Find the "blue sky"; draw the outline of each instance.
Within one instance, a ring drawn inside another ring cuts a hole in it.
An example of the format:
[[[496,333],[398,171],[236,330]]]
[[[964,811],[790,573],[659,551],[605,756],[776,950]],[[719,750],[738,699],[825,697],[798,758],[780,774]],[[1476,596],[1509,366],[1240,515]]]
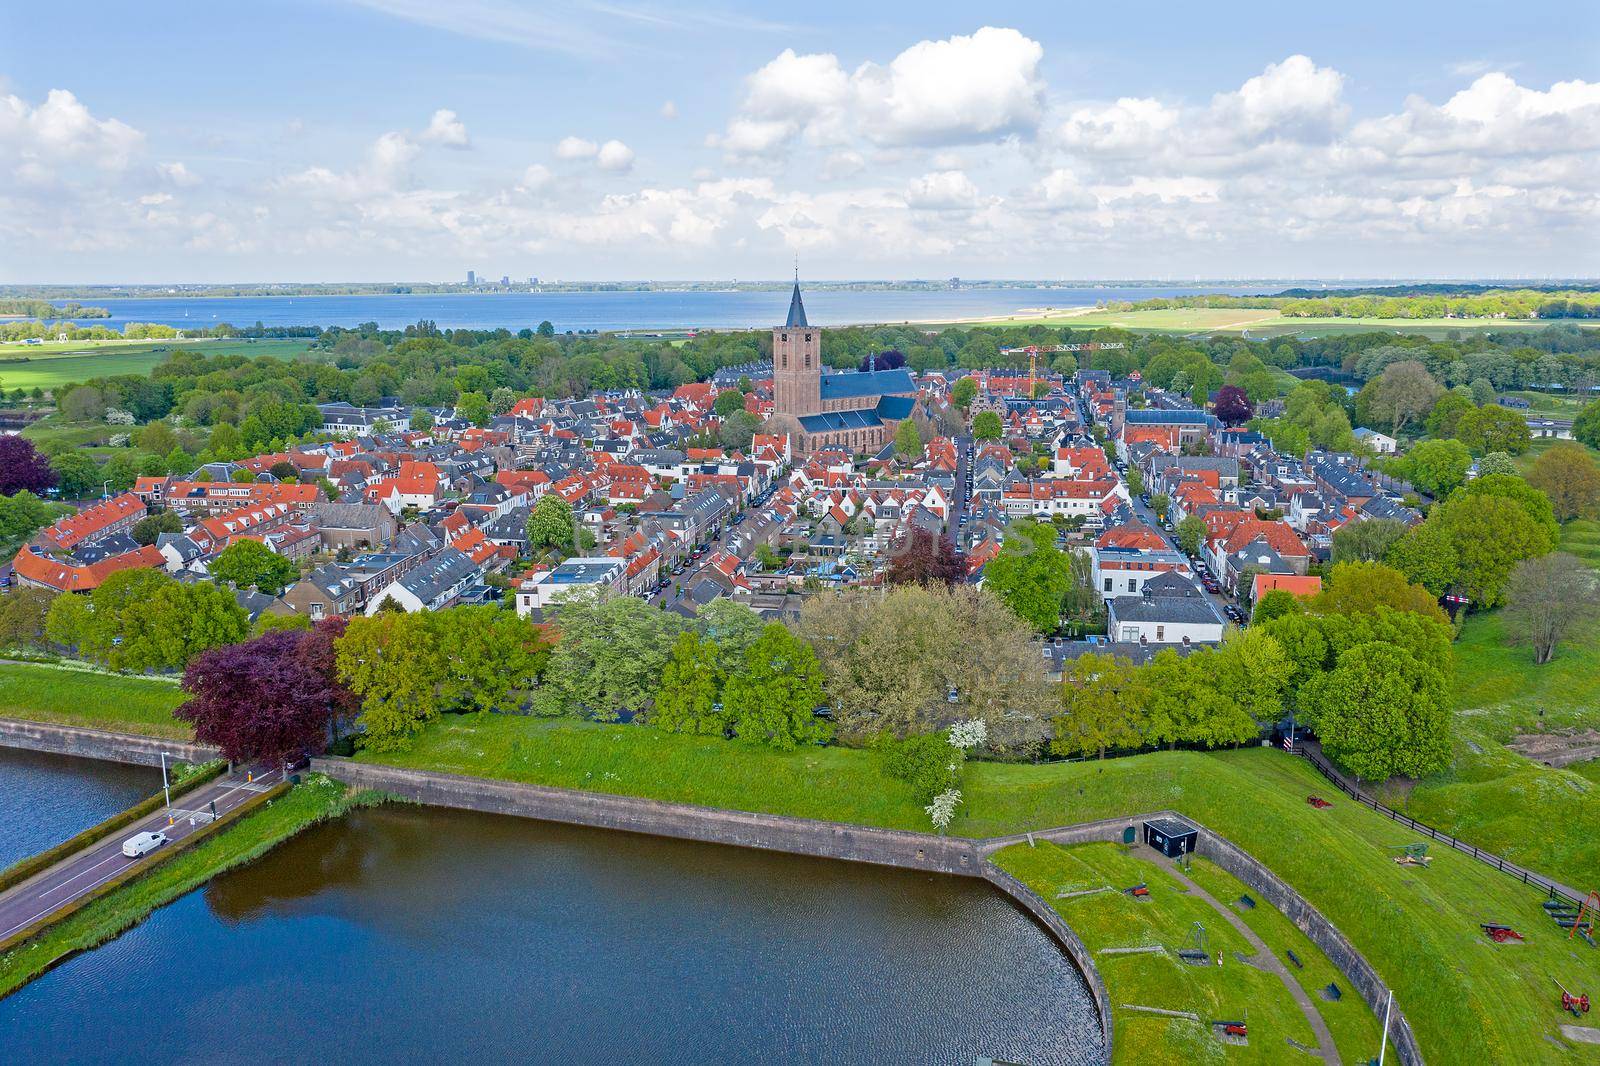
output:
[[[0,30],[0,282],[453,279],[466,271],[566,279],[779,277],[796,255],[810,277],[1540,276],[1600,274],[1600,18],[1589,4],[1449,5],[1341,5],[1335,13],[1286,5],[870,4],[647,5],[633,2],[367,0],[256,5],[32,5]]]

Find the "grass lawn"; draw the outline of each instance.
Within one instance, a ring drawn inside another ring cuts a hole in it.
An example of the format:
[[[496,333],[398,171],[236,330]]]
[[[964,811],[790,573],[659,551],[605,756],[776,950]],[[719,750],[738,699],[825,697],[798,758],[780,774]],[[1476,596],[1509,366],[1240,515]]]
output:
[[[220,339],[193,341],[164,340],[148,341],[81,341],[38,345],[0,344],[0,387],[5,390],[41,388],[45,390],[98,377],[128,374],[145,375],[176,350],[198,351],[206,355],[220,354],[292,358],[305,352],[309,343],[302,339],[266,339],[253,341]]]
[[[1434,1061],[1583,1061],[1559,1036],[1560,1013],[1548,993],[1551,974],[1573,987],[1600,989],[1600,953],[1581,944],[1574,952],[1542,913],[1539,894],[1466,856],[1446,851],[1424,872],[1395,866],[1388,846],[1409,842],[1409,835],[1389,820],[1349,802],[1319,812],[1304,803],[1308,794],[1329,792],[1329,785],[1307,764],[1275,750],[1257,748],[1214,754],[1167,752],[1114,760],[1043,765],[976,763],[967,767],[966,805],[951,832],[982,837],[1172,807],[1224,834],[1283,876],[1344,932],[1393,986],[1427,1053]],[[361,758],[414,767],[728,807],[905,828],[926,828],[928,820],[903,785],[883,778],[869,753],[824,747],[783,755],[713,739],[658,734],[640,728],[504,717],[451,717],[430,725],[409,752]],[[1527,936],[1526,944],[1504,948],[1490,946],[1477,925],[1486,919],[1511,923]]]
[[[1111,843],[1066,847],[1043,842],[1036,847],[1017,845],[999,852],[993,861],[1038,892],[1070,925],[1092,951],[1114,1007],[1116,1063],[1168,1061],[1277,1063],[1299,1058],[1286,1041],[1315,1048],[1317,1041],[1303,1013],[1275,974],[1236,961],[1235,951],[1249,958],[1256,950],[1206,902],[1198,897],[1157,863],[1124,852]],[[1233,908],[1306,990],[1331,1032],[1344,1062],[1363,1061],[1376,1052],[1380,1037],[1378,1021],[1325,956],[1279,912],[1259,900],[1256,910]],[[1241,883],[1203,858],[1195,859],[1189,877],[1226,906],[1248,891]],[[1223,966],[1192,967],[1176,957],[1195,922],[1203,924],[1209,954],[1225,953]],[[1214,1037],[1209,1022],[1214,1019],[1248,1020],[1249,1045],[1227,1047]],[[1122,1009],[1125,1003],[1197,1013],[1201,1023]],[[1166,954],[1098,954],[1101,948],[1165,947]],[[1336,980],[1347,994],[1340,1002],[1323,1001],[1317,991]],[[1139,901],[1120,891],[1142,881],[1150,887],[1150,896]],[[1060,900],[1057,894],[1105,887],[1116,890]],[[1286,957],[1292,949],[1307,967],[1296,971]]]
[[[5,996],[67,956],[108,941],[148,916],[152,911],[183,896],[226,870],[253,860],[309,826],[341,814],[354,807],[378,800],[371,792],[351,793],[327,778],[316,774],[280,797],[255,810],[146,873],[100,897],[0,957],[0,996]]]
[[[1600,887],[1600,789],[1593,778],[1572,769],[1554,769],[1532,761],[1506,746],[1517,734],[1600,727],[1600,658],[1592,641],[1568,642],[1550,664],[1535,666],[1528,646],[1511,644],[1505,616],[1496,612],[1470,617],[1457,644],[1457,673],[1454,690],[1457,724],[1454,763],[1449,770],[1416,783],[1407,796],[1395,789],[1388,790],[1392,803],[1422,821],[1538,870],[1583,892]]]
[[[105,729],[182,740],[192,739],[192,728],[171,716],[184,697],[175,684],[164,680],[99,673],[40,664],[0,663],[0,716],[63,725]]]

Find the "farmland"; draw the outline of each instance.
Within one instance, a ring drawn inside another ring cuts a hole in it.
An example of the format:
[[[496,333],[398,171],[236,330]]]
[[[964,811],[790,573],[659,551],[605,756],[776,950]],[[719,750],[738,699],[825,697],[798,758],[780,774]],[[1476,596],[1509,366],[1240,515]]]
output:
[[[1038,325],[1078,328],[1115,328],[1154,333],[1236,333],[1255,338],[1286,336],[1318,336],[1379,330],[1425,335],[1438,339],[1462,330],[1513,330],[1546,328],[1551,322],[1535,320],[1477,319],[1436,319],[1300,318],[1286,317],[1274,309],[1234,308],[1179,308],[1132,311],[1068,308],[1025,311],[1007,317],[964,323],[973,326],[997,328]]]
[[[144,376],[176,350],[194,351],[207,355],[267,356],[290,359],[307,351],[306,340],[221,340],[161,341],[82,341],[28,345],[17,343],[0,344],[0,389],[7,390],[40,388],[49,392],[57,387],[98,377],[131,374]]]

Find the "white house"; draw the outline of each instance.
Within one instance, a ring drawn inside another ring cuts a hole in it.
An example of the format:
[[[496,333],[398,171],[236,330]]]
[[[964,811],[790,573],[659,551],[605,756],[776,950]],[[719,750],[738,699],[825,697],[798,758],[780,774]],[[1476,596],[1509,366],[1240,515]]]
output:
[[[620,594],[625,590],[626,559],[612,556],[578,557],[564,561],[553,570],[543,572],[524,578],[517,588],[516,607],[519,616],[526,617],[536,610],[542,611],[557,600],[585,591],[602,588]]]
[[[1223,617],[1208,597],[1188,578],[1173,571],[1146,580],[1140,595],[1116,597],[1108,602],[1108,635],[1115,642],[1151,645],[1160,644],[1215,644],[1221,641],[1225,624]]]
[[[1397,450],[1397,442],[1395,438],[1366,427],[1354,429],[1354,437],[1369,448],[1376,454],[1383,455],[1395,454]]]
[[[453,548],[446,547],[425,564],[406,573],[369,597],[365,614],[374,616],[391,597],[408,613],[424,610],[437,610],[453,605],[478,575],[479,569],[470,558]]]

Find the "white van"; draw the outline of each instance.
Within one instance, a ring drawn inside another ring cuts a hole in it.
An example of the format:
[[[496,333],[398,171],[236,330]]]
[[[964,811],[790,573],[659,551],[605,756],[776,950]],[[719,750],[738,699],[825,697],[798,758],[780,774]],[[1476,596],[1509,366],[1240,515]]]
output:
[[[137,834],[125,841],[122,846],[122,852],[126,857],[136,858],[147,854],[169,840],[163,833],[146,831]]]

